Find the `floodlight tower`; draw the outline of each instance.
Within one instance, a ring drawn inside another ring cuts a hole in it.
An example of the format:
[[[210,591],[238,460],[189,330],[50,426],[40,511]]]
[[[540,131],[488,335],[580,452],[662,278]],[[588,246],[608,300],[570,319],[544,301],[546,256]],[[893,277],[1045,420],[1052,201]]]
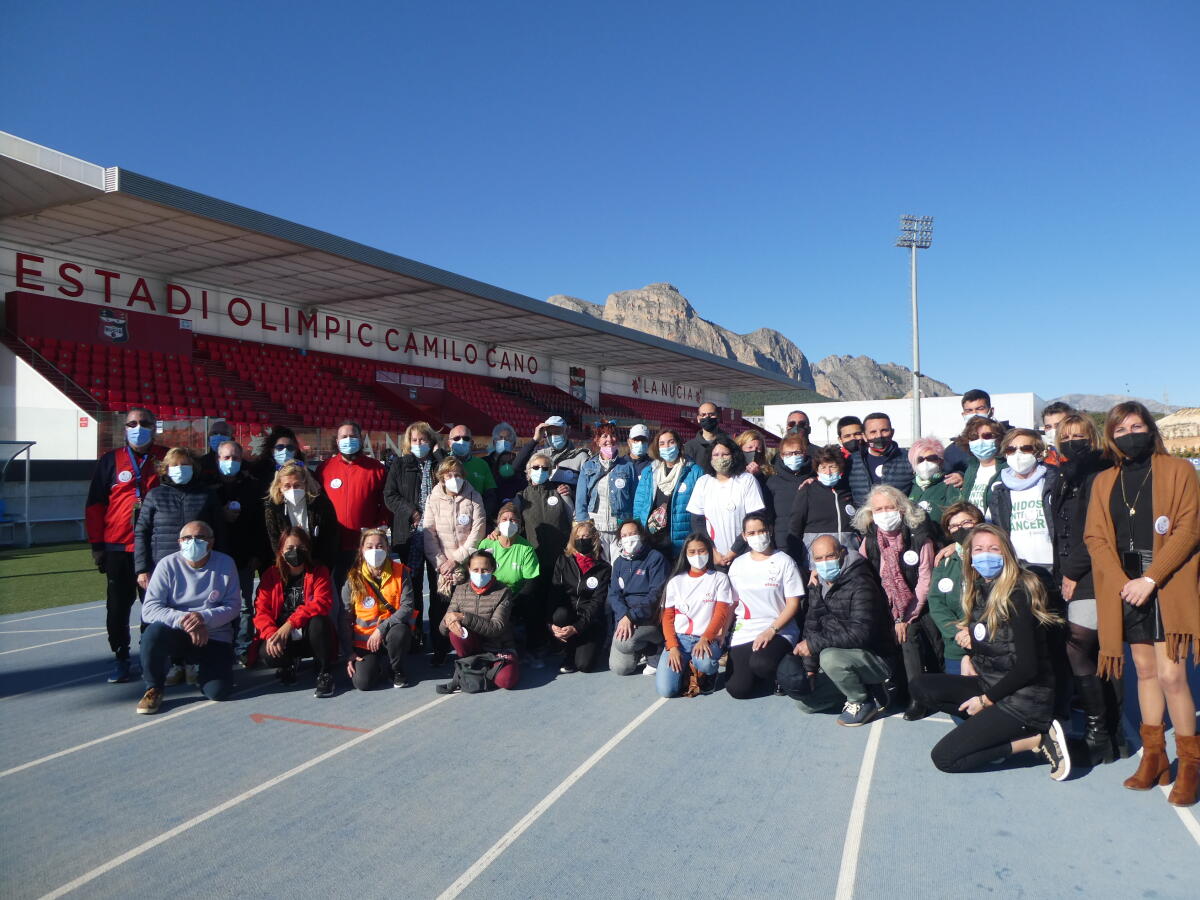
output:
[[[910,249],[910,278],[912,321],[913,365],[912,410],[913,441],[921,436],[919,337],[917,270],[917,249],[929,249],[932,241],[933,217],[905,215],[900,218],[900,234],[896,242],[896,246]]]

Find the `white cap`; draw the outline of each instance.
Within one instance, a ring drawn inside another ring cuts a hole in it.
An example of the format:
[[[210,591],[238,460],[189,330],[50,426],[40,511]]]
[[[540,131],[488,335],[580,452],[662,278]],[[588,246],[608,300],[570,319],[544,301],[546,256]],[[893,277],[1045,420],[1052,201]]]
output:
[[[567,428],[567,424],[563,417],[557,415],[552,415],[542,425],[563,428]]]
[[[651,435],[649,428],[644,424],[639,423],[634,425],[630,430],[628,435],[629,439],[632,439],[640,437],[649,439]]]

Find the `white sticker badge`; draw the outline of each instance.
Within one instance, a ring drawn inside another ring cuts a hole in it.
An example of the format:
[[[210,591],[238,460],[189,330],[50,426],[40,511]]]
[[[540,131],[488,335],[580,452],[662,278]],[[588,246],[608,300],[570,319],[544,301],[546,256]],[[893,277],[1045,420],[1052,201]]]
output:
[[[330,487],[333,489],[337,489],[341,487],[343,482],[340,478],[335,478],[330,481]]]
[[[929,511],[931,508],[931,504],[926,500],[922,500],[917,504],[924,510]]]
[[[558,505],[559,501],[559,497],[552,495],[547,498],[547,505],[552,507]]]
[[[133,477],[132,472],[128,470],[124,470],[119,473],[118,477],[118,481],[122,483],[127,483],[131,481]]]
[[[678,487],[678,493],[682,493],[688,490],[688,483],[680,483]]]
[[[470,522],[470,516],[464,512],[457,517],[457,521],[459,525],[468,525]]]
[[[916,565],[919,561],[919,554],[915,551],[910,549],[903,554],[903,562],[908,565]]]
[[[1157,518],[1154,525],[1155,532],[1160,535],[1165,535],[1168,533],[1170,526],[1170,519],[1164,515]]]
[[[856,512],[856,508],[851,504],[847,504],[845,507],[846,514],[850,516],[854,516]]]
[[[594,576],[590,576],[592,577],[588,577],[585,583],[588,589],[594,589],[598,587],[598,579]]]
[[[983,622],[977,622],[974,627],[973,634],[974,639],[978,641],[983,641],[987,635],[987,630]]]
[[[363,608],[368,609],[373,608],[375,604],[374,598],[370,597],[366,597],[362,603]]]
[[[938,581],[938,589],[944,593],[948,593],[954,589],[955,583],[950,577],[944,577]]]
[[[627,483],[625,478],[619,477],[615,479],[615,487],[618,489],[624,489]]]
[[[623,578],[624,577],[619,577],[618,580],[618,584],[621,589],[625,589],[625,582]]]

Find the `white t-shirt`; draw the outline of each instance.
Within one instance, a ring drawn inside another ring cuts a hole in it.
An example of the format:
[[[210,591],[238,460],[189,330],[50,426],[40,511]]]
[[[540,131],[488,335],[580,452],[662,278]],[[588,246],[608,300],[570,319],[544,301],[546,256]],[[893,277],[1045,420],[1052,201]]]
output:
[[[968,501],[987,514],[987,502],[986,489],[989,482],[997,471],[995,466],[987,467],[980,465],[976,474],[976,479],[972,486],[969,496]]]
[[[733,591],[736,620],[731,640],[732,646],[750,643],[767,629],[783,611],[788,597],[804,597],[805,591],[803,579],[794,561],[785,552],[777,550],[764,560],[755,560],[750,552],[741,555],[730,565],[729,576]],[[794,619],[781,630],[780,635],[794,645],[800,636]]]
[[[733,596],[729,577],[724,573],[716,571],[707,571],[703,576],[694,577],[687,572],[674,577],[667,583],[663,600],[664,608],[675,609],[674,628],[677,635],[703,635],[711,623],[715,603],[733,604]]]
[[[1027,490],[1010,492],[1012,507],[1010,526],[1010,538],[1018,558],[1030,564],[1053,566],[1053,549],[1042,500],[1041,484]]]
[[[748,513],[762,510],[764,505],[758,483],[754,476],[744,472],[722,482],[712,475],[701,476],[696,483],[687,506],[687,512],[705,517],[708,534],[720,553],[729,553],[736,538],[741,534],[743,517]]]

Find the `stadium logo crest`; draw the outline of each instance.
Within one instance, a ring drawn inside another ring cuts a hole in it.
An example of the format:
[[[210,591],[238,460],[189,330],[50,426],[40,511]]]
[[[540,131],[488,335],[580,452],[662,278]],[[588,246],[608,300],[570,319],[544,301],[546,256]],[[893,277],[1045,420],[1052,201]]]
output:
[[[114,343],[124,343],[129,341],[129,330],[126,312],[106,309],[100,309],[99,314],[100,336],[105,340]]]

